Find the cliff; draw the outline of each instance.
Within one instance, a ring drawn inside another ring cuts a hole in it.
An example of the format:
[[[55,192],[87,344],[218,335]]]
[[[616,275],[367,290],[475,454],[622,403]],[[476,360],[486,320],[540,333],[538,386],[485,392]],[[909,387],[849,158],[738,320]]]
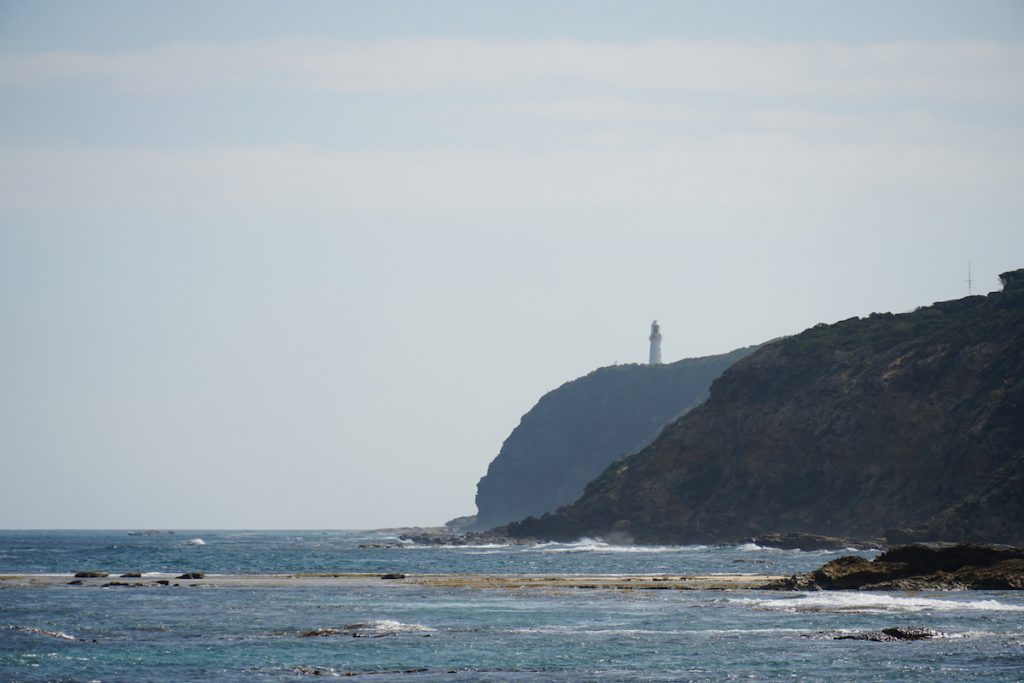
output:
[[[767,533],[803,533],[903,541],[922,539],[1024,543],[1024,270],[1003,274],[1004,291],[940,303],[901,315],[879,314],[816,327],[766,345],[728,369],[711,387],[709,400],[670,425],[646,449],[607,468],[576,503],[553,514],[510,525],[506,532],[515,537],[572,538],[583,536],[621,537],[640,542],[730,542]]]
[[[574,501],[583,491],[584,486],[612,462],[640,449],[654,438],[662,426],[706,398],[709,385],[727,367],[752,351],[752,347],[721,355],[685,360],[663,365],[620,365],[605,367],[565,384],[543,396],[511,433],[479,483],[476,499],[478,514],[472,529],[487,529],[532,515],[539,515]]]

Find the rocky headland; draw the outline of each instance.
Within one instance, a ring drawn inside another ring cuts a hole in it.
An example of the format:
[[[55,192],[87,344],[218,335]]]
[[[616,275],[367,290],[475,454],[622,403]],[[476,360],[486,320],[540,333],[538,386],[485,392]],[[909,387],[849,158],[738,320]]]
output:
[[[478,485],[476,500],[478,512],[475,520],[453,525],[462,529],[482,530],[555,510],[578,499],[586,484],[613,462],[646,446],[666,423],[705,400],[710,384],[729,366],[754,350],[754,346],[720,355],[687,359],[663,365],[627,364],[601,368],[567,383],[544,395],[510,434]]]
[[[1024,269],[1002,274],[1003,291],[934,304],[905,314],[878,314],[815,327],[765,345],[730,367],[711,386],[709,400],[666,426],[648,447],[607,467],[571,506],[508,525],[504,530],[510,537],[565,540],[586,536],[640,543],[729,543],[773,534],[875,539],[896,543],[930,540],[1024,543],[1024,331]],[[533,461],[538,478],[548,470]],[[581,438],[582,448],[592,447],[594,440]]]

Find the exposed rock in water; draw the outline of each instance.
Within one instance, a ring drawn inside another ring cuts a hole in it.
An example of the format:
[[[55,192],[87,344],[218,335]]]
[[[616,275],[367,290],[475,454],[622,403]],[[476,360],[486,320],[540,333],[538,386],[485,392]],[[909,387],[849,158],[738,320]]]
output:
[[[885,544],[880,542],[864,542],[842,537],[825,536],[803,533],[775,533],[765,534],[748,540],[758,546],[783,549],[811,551],[820,550],[865,549],[874,548]]]
[[[459,534],[471,530],[477,522],[477,515],[469,515],[455,518],[446,522],[444,526],[448,533],[455,534]]]
[[[111,581],[101,585],[102,588],[115,587],[142,587],[146,584],[140,583],[132,583],[116,581]]]
[[[468,532],[461,534],[437,533],[433,532],[421,533],[406,533],[399,536],[402,541],[410,542],[420,545],[449,546],[456,546],[519,543],[524,543],[522,539],[511,539],[507,536],[497,531],[484,531],[482,532]]]
[[[73,636],[60,631],[56,631],[33,627],[11,626],[0,627],[0,630],[12,630],[62,640],[73,641],[77,639]]]
[[[855,556],[840,557],[827,563],[813,572],[798,574],[766,587],[784,590],[836,590],[849,589],[872,590],[989,590],[1024,589],[1024,548],[988,545],[963,544],[959,545],[933,544],[903,546],[889,550],[873,560]]]
[[[892,535],[892,541],[967,541],[1024,544],[1024,337],[1024,287],[1024,270],[1003,275],[1004,291],[935,304],[906,314],[878,314],[820,326],[767,344],[729,368],[712,384],[709,400],[667,426],[647,448],[610,466],[588,486],[578,501],[551,514],[508,525],[510,536],[557,540],[625,534],[640,543],[729,543],[770,533],[798,533],[868,539]]]
[[[405,579],[406,575],[403,573],[389,573],[383,574],[380,578],[383,580],[398,580]]]
[[[542,397],[513,430],[478,485],[476,503],[479,511],[475,520],[452,531],[483,530],[530,516],[552,511],[577,499],[587,483],[613,462],[646,446],[666,423],[705,400],[712,381],[736,361],[753,351],[755,346],[720,355],[689,359],[662,365],[627,364],[605,367],[566,383]]]
[[[428,635],[429,628],[416,624],[406,624],[390,621],[383,620],[352,624],[340,627],[323,627],[300,633],[300,637],[322,637],[343,636],[355,638],[377,638],[393,636],[405,633],[414,633],[420,635]]]
[[[180,579],[186,579],[188,580],[201,579],[205,578],[205,574],[201,572],[192,572],[186,573],[175,578]]]
[[[319,676],[330,676],[334,675],[334,670],[329,668],[325,668],[302,665],[300,665],[293,668],[292,672],[302,675]]]
[[[83,571],[75,573],[74,578],[105,578],[109,576],[109,573],[100,571]]]
[[[834,640],[862,640],[878,642],[911,641],[930,639],[944,636],[944,633],[932,629],[921,627],[907,627],[902,626],[888,628],[877,631],[870,631],[851,634],[846,634],[835,636]]]

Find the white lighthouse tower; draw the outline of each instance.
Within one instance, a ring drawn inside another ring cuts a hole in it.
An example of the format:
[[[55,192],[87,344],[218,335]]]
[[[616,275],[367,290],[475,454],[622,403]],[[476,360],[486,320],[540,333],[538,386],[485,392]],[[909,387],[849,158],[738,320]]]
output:
[[[656,319],[651,325],[651,332],[649,337],[650,343],[649,365],[658,365],[662,363],[661,348],[662,335],[660,331],[660,326]]]

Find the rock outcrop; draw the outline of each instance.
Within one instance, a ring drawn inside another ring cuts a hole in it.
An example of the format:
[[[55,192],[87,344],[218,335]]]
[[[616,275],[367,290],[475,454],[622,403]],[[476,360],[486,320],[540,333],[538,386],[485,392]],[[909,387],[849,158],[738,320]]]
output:
[[[946,637],[945,633],[925,627],[898,626],[879,630],[837,635],[832,639],[839,640],[859,640],[877,642],[895,642],[923,640]]]
[[[876,548],[882,544],[872,541],[867,542],[844,538],[803,533],[769,533],[748,540],[758,546],[782,549],[797,549],[807,551],[823,550],[864,549]]]
[[[750,353],[755,346],[720,355],[689,359],[662,365],[620,365],[605,367],[565,384],[543,396],[514,429],[478,484],[476,503],[479,511],[475,520],[459,529],[484,530],[529,516],[552,511],[577,499],[586,485],[609,464],[647,445],[665,424],[704,400],[711,382],[736,361]]]
[[[889,550],[872,561],[856,556],[841,557],[827,563],[813,572],[798,574],[768,586],[775,589],[790,590],[1024,590],[1024,548],[972,544],[950,545],[931,545],[902,546]]]
[[[877,314],[816,327],[766,345],[726,370],[712,385],[709,400],[666,427],[647,448],[608,467],[574,504],[551,514],[507,526],[510,536],[561,539],[589,536],[628,538],[636,542],[673,543],[732,542],[771,533],[798,533],[867,539],[885,536],[891,542],[938,540],[1024,543],[1024,327],[1024,270],[1002,275],[1004,291],[939,303],[904,314]]]

